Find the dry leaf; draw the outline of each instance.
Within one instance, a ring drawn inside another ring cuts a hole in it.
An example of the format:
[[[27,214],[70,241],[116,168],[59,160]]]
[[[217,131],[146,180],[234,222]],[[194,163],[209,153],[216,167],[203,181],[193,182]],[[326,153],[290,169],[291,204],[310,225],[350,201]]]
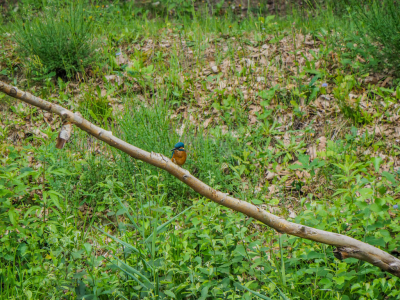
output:
[[[116,75],[107,75],[106,74],[105,79],[108,81],[112,83],[115,82],[117,82],[118,86],[122,84],[123,82],[121,77]]]
[[[253,124],[257,123],[257,117],[253,115],[249,115],[250,125],[255,125]]]
[[[321,152],[325,152],[326,150],[326,141],[327,141],[325,136],[323,136],[318,139],[319,141],[319,143],[317,149],[317,150]]]
[[[268,185],[268,190],[270,194],[274,194],[277,190],[276,185],[270,185],[269,187]]]
[[[316,148],[315,144],[313,144],[309,146],[307,150],[307,154],[310,156],[310,160],[314,160],[317,157]]]
[[[269,171],[267,171],[265,178],[265,179],[269,181],[270,180],[272,180],[275,176],[276,178],[277,174],[273,172]]]
[[[211,123],[212,119],[213,118],[211,118],[207,119],[203,124],[203,127],[206,128],[207,128],[210,123]]]
[[[392,77],[388,77],[382,82],[381,87],[385,87],[388,82],[392,79]]]

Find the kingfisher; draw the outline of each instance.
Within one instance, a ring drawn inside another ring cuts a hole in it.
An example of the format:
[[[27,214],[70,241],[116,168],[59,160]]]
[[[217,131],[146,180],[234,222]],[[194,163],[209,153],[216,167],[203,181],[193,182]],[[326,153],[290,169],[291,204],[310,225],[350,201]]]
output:
[[[175,144],[174,149],[170,150],[172,151],[171,161],[175,163],[180,166],[181,166],[185,163],[187,155],[185,150],[184,147],[184,143],[180,142],[179,142]]]

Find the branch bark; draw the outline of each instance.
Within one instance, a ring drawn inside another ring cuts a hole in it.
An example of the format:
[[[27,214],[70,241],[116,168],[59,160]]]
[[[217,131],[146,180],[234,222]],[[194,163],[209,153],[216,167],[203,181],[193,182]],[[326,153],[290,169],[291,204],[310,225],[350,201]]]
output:
[[[285,233],[336,247],[334,254],[338,259],[350,258],[351,257],[368,262],[395,276],[400,277],[400,260],[386,252],[373,246],[344,235],[317,229],[299,224],[293,223],[272,214],[250,203],[231,197],[227,194],[218,191],[207,185],[192,175],[186,170],[171,162],[169,158],[161,154],[148,152],[129,144],[122,140],[113,136],[111,132],[105,130],[91,123],[83,118],[79,113],[75,113],[60,106],[46,101],[29,93],[18,90],[17,88],[6,84],[0,81],[0,91],[10,96],[42,109],[46,111],[60,115],[64,122],[70,122],[91,135],[124,152],[136,159],[138,159],[164,170],[168,172],[200,194],[217,203],[242,213],[259,221],[274,229],[280,233]]]
[[[70,122],[66,122],[62,127],[57,139],[56,146],[57,149],[63,149],[63,146],[64,148],[66,142],[68,141],[71,136],[72,129],[72,125]]]

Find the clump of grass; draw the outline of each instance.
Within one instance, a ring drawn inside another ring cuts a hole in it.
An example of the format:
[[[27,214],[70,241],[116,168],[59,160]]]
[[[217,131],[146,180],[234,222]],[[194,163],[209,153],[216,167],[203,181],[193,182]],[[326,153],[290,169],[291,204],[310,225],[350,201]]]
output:
[[[374,0],[357,2],[350,1],[349,9],[351,16],[357,27],[358,31],[354,36],[355,40],[359,44],[357,48],[358,52],[366,58],[370,62],[370,66],[375,67],[382,66],[400,71],[400,4],[398,1],[388,0],[379,1]]]
[[[112,89],[102,96],[101,90],[98,85],[96,88],[96,94],[92,88],[87,92],[85,92],[82,100],[79,104],[80,112],[86,117],[91,119],[99,124],[104,124],[112,119],[112,108],[108,99],[108,97],[113,91]]]
[[[82,72],[95,60],[95,45],[92,33],[92,16],[86,16],[82,1],[65,7],[56,6],[52,7],[47,7],[37,15],[25,20],[19,17],[16,23],[16,28],[15,40],[18,45],[18,51],[22,59],[26,64],[28,68],[28,72],[40,77],[49,74],[61,77],[71,78],[78,72]]]

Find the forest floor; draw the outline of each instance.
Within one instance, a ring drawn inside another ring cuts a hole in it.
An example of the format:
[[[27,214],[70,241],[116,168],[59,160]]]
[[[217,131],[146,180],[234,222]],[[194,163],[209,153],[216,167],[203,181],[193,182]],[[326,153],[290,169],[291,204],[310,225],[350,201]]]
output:
[[[184,141],[188,154],[187,169],[206,183],[294,222],[351,236],[393,253],[400,250],[399,201],[400,140],[399,113],[400,86],[395,72],[388,69],[373,71],[362,69],[365,59],[349,50],[340,32],[320,25],[327,21],[304,21],[302,14],[282,17],[267,15],[236,17],[225,11],[222,16],[198,18],[146,18],[146,13],[109,5],[90,7],[96,30],[95,41],[98,61],[69,78],[32,73],[19,51],[10,22],[0,38],[0,79],[34,95],[81,113],[93,122],[139,148],[169,155],[175,142]],[[13,298],[48,299],[55,295],[69,299],[91,295],[92,299],[170,298],[181,299],[256,299],[260,292],[265,299],[383,299],[397,299],[399,281],[368,264],[351,259],[340,262],[335,260],[330,247],[273,232],[245,217],[206,201],[168,175],[134,160],[75,129],[72,139],[63,150],[55,150],[55,140],[62,123],[59,118],[0,94],[0,133],[2,162],[0,172],[0,200],[6,204],[1,211],[2,220],[1,293]],[[173,226],[162,225],[174,218]],[[26,276],[14,277],[15,270]],[[16,288],[23,286],[30,294]]]

